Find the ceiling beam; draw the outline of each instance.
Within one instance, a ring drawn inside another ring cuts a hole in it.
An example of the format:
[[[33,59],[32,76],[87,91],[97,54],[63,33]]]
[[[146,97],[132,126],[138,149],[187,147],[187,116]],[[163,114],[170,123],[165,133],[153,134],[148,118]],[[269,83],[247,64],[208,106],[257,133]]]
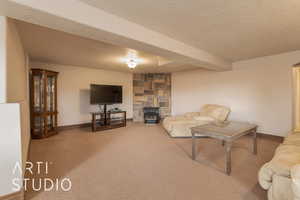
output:
[[[131,48],[151,53],[157,55],[166,57],[175,61],[191,64],[207,69],[220,71],[232,69],[232,63],[198,48],[193,47],[162,34],[146,28],[142,26],[98,9],[78,0],[53,0],[49,1],[33,0],[1,0],[0,5],[0,15],[4,15],[21,20],[59,30],[85,37],[114,44],[119,46]]]

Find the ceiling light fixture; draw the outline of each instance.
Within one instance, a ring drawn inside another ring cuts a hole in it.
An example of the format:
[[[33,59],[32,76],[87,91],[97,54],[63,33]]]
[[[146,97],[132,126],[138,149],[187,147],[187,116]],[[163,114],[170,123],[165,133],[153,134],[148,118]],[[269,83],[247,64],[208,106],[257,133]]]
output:
[[[126,63],[129,68],[134,69],[141,61],[142,60],[138,58],[135,52],[129,52],[127,56],[128,57],[122,58],[122,60],[125,64]]]
[[[132,69],[136,67],[138,63],[136,62],[138,61],[132,58],[131,58],[127,60],[127,63],[128,67]]]

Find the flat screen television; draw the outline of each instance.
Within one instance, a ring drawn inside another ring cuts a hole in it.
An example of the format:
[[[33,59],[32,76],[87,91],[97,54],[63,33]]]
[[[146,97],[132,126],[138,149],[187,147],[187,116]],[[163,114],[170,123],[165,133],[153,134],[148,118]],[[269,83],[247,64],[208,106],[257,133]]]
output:
[[[90,97],[90,103],[93,104],[117,104],[122,103],[122,86],[106,85],[101,85],[91,84],[90,87],[90,92],[91,90]]]

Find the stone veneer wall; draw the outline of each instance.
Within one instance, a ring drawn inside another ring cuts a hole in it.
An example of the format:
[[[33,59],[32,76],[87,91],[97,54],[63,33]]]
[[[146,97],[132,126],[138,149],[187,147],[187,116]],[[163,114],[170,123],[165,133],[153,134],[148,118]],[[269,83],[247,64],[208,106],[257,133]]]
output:
[[[166,116],[171,114],[171,74],[167,73],[151,73],[147,74],[133,74],[133,96],[134,94],[133,103],[133,121],[143,121],[143,107],[160,107],[160,114],[162,118]]]

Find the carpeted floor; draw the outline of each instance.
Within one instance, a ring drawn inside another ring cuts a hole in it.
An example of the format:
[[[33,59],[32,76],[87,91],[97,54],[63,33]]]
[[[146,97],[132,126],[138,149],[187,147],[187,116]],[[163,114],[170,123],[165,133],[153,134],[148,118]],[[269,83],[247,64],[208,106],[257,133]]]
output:
[[[256,156],[251,153],[252,138],[246,136],[234,143],[232,154],[232,173],[229,177],[223,172],[225,156],[223,147],[220,141],[209,139],[199,139],[198,154],[197,161],[191,161],[191,139],[173,139],[169,137],[160,125],[147,125],[136,123],[129,123],[128,127],[94,133],[87,129],[76,129],[60,132],[60,134],[44,140],[33,140],[31,144],[30,157],[31,161],[46,161],[50,162],[48,175],[42,172],[28,177],[33,178],[48,177],[53,180],[67,178],[72,181],[72,190],[66,193],[61,190],[48,192],[41,192],[26,191],[26,200],[160,200],[205,200],[261,200],[266,199],[266,192],[261,189],[257,181],[257,173],[261,165],[271,158],[280,141],[271,137],[258,137],[258,155]]]

